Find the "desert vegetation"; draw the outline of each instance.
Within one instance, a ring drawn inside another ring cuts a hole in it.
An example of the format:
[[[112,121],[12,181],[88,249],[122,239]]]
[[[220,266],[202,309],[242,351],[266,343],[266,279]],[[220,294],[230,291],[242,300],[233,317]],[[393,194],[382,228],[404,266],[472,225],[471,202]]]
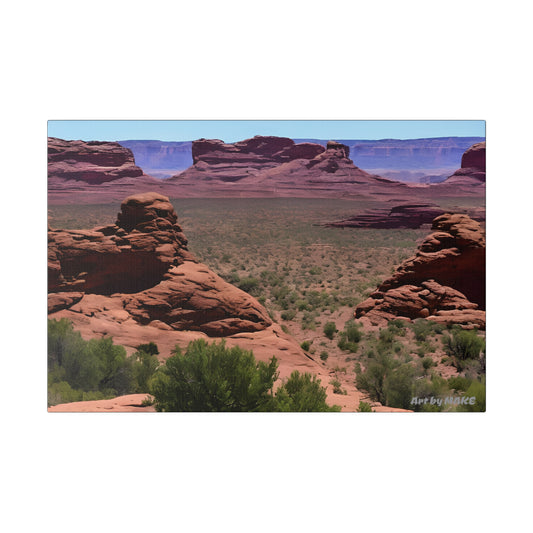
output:
[[[362,410],[375,401],[393,407],[417,410],[484,409],[484,400],[473,406],[440,406],[427,403],[412,406],[410,398],[445,398],[451,395],[464,396],[474,391],[480,400],[484,386],[485,358],[483,332],[450,328],[421,319],[408,324],[398,320],[391,320],[387,327],[365,330],[353,320],[353,308],[365,299],[404,260],[414,254],[419,243],[427,234],[429,228],[385,230],[323,227],[322,223],[350,216],[359,209],[372,208],[368,203],[349,200],[271,199],[180,199],[173,201],[191,250],[198,258],[229,282],[257,298],[266,308],[270,316],[298,341],[302,348],[330,374],[329,387],[340,395],[354,386],[364,394]],[[98,206],[51,206],[49,212],[50,226],[60,228],[85,228],[114,223],[119,205],[111,204]],[[111,393],[147,389],[147,380],[138,376],[127,389],[118,378],[103,380],[88,388],[63,378],[62,371],[51,363],[51,377],[55,398],[86,399]],[[116,358],[135,368],[142,363],[149,367],[145,354],[132,361],[117,352]],[[311,378],[294,377],[294,383],[311,388],[316,387]],[[134,371],[121,370],[127,377]],[[449,207],[454,205],[454,199],[448,199]],[[74,392],[66,390],[66,382]]]

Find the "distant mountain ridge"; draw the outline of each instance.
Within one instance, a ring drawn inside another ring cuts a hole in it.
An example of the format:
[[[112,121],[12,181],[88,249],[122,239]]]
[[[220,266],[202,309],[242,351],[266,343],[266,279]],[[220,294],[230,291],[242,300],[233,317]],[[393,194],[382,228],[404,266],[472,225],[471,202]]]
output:
[[[351,139],[292,139],[297,143],[316,143],[325,147],[329,140],[335,140],[350,147],[350,157],[359,168],[373,170],[379,169],[402,170],[457,169],[461,164],[461,158],[465,150],[476,143],[484,141],[485,137],[440,137],[436,138],[363,140]],[[162,171],[166,170],[173,171],[185,170],[193,164],[192,149],[192,141],[125,140],[124,140],[117,142],[133,152],[136,164],[143,168],[146,173],[155,170]],[[160,173],[172,175],[176,172]],[[154,171],[152,175],[159,176]],[[396,178],[402,180],[401,175]]]

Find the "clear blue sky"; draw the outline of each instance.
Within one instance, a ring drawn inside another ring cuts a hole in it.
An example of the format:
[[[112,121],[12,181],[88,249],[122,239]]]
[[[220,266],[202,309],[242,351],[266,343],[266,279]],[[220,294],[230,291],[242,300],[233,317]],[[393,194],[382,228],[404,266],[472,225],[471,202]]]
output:
[[[271,135],[295,138],[311,138],[328,140],[345,139],[383,139],[388,138],[403,139],[456,136],[485,136],[485,121],[481,120],[345,120],[200,120],[196,121],[160,120],[49,120],[48,125],[48,136],[56,137],[68,140],[95,140],[104,141],[135,140],[189,141],[201,138],[217,138],[229,143],[249,138],[255,135]]]

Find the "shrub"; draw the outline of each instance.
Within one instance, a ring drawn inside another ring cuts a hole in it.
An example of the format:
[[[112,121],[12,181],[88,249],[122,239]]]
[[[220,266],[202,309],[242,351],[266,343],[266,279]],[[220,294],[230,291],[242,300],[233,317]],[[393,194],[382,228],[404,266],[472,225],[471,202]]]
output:
[[[326,322],[326,323],[323,328],[324,333],[327,338],[332,339],[337,330],[335,323],[330,321],[331,322]]]
[[[281,315],[282,320],[289,321],[293,320],[295,318],[296,312],[294,309],[290,309],[292,310],[287,310],[282,312]]]
[[[173,354],[157,372],[151,382],[150,393],[154,398],[154,404],[157,411],[258,411],[267,410],[268,405],[272,402],[274,382],[277,378],[277,361],[273,356],[269,363],[256,362],[252,352],[243,350],[239,347],[227,348],[224,342],[208,344],[202,339],[190,342],[184,355],[177,345]]]
[[[322,351],[320,354],[320,359],[323,361],[327,361],[329,355],[327,351]]]
[[[321,381],[315,376],[308,373],[300,374],[297,370],[292,372],[290,378],[277,390],[275,397],[274,410],[286,412],[317,412],[340,411],[340,407],[336,406],[329,406],[326,402],[326,389],[320,385]]]
[[[346,339],[351,343],[357,343],[361,341],[362,335],[358,325],[353,321],[348,321],[345,325],[345,329]]]
[[[476,380],[472,382],[464,394],[467,397],[475,397],[475,401],[474,405],[470,405],[469,403],[465,405],[461,404],[457,409],[458,411],[475,412],[486,412],[486,385],[484,377],[482,380]]]
[[[373,412],[371,405],[372,404],[362,401],[359,402],[359,408],[358,406],[357,412]]]
[[[252,277],[248,277],[246,278],[242,278],[239,283],[238,286],[240,289],[252,295],[257,296],[259,291],[259,279]]]
[[[485,343],[484,339],[478,336],[476,331],[460,330],[454,329],[449,336],[448,334],[444,339],[444,346],[447,354],[453,356],[457,359],[464,361],[468,359],[479,359],[481,351],[484,349]]]
[[[425,372],[426,371],[427,372],[430,368],[434,366],[434,363],[432,358],[430,357],[424,357],[422,360],[422,366]]]
[[[309,350],[311,343],[310,341],[303,341],[300,345],[303,350],[305,351],[309,351]]]

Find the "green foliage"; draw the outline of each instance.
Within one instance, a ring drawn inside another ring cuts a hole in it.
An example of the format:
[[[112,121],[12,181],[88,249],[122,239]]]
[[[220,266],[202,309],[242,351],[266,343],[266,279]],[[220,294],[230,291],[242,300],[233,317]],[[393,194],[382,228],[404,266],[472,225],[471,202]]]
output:
[[[357,412],[373,412],[371,405],[372,404],[362,401],[359,402],[359,408],[358,406]]]
[[[448,379],[447,381],[449,388],[458,391],[464,392],[468,389],[473,380],[466,377],[460,376],[456,376]]]
[[[459,329],[452,329],[451,335],[446,335],[443,342],[447,354],[456,358],[456,360],[464,361],[470,359],[479,359],[481,351],[485,348],[485,342],[483,338],[478,336],[476,331],[472,331]]]
[[[297,370],[292,372],[289,378],[278,390],[275,397],[276,401],[272,410],[286,412],[323,412],[340,411],[340,407],[336,406],[329,406],[326,402],[326,389],[321,386],[321,381],[315,376],[308,373],[301,374]]]
[[[345,325],[345,330],[346,338],[349,343],[357,343],[361,341],[362,335],[358,325],[353,321],[348,321]]]
[[[338,331],[334,322],[330,321],[326,322],[323,328],[324,333],[327,338],[332,339],[333,339],[334,334]]]
[[[72,324],[66,319],[48,321],[48,399],[49,405],[92,399],[102,399],[135,392],[147,392],[149,379],[159,364],[155,355],[159,351],[153,342],[139,346],[139,352],[128,358],[124,347],[114,344],[112,338],[92,339],[88,341],[83,340],[79,332],[73,330]]]
[[[327,351],[322,351],[320,354],[320,359],[323,361],[327,361],[329,355]]]
[[[282,320],[289,321],[293,320],[295,318],[296,312],[294,309],[290,309],[292,310],[287,310],[282,312],[281,315]]]
[[[430,357],[424,357],[422,360],[422,366],[425,372],[426,371],[427,372],[430,368],[434,366],[435,364],[432,358]]]
[[[373,401],[377,401],[386,406],[410,409],[410,403],[412,398],[416,376],[416,369],[411,365],[407,363],[402,363],[393,357],[390,353],[378,351],[374,358],[369,360],[365,371],[357,373],[356,378],[356,385],[359,390],[366,391]]]
[[[473,412],[486,412],[486,384],[484,376],[481,380],[477,380],[473,381],[463,395],[470,398],[474,397],[475,401],[473,405],[467,404],[461,404],[457,409],[458,411]]]
[[[151,382],[150,393],[154,398],[154,405],[157,411],[306,411],[310,412],[339,410],[326,404],[326,389],[320,385],[320,380],[308,373],[302,374],[295,370],[274,394],[273,385],[278,376],[276,358],[272,357],[269,363],[256,362],[252,352],[243,350],[238,347],[226,348],[225,342],[209,344],[201,339],[190,343],[184,355],[177,346],[173,354],[157,371]]]
[[[414,334],[417,341],[425,341],[427,337],[432,335],[436,333],[440,333],[443,329],[442,326],[431,321],[424,319],[417,319],[411,324],[411,328]]]
[[[310,341],[303,341],[300,345],[303,350],[305,351],[309,351],[311,343]]]
[[[173,354],[159,370],[151,381],[150,392],[155,400],[156,411],[256,411],[265,410],[266,405],[271,401],[273,384],[277,377],[277,363],[274,357],[268,363],[256,362],[252,352],[243,350],[239,347],[226,348],[225,342],[207,344],[202,338],[190,343],[184,355],[177,346]]]
[[[238,284],[238,287],[242,290],[252,295],[257,296],[259,293],[259,279],[252,277],[248,277],[246,278],[242,278]]]

